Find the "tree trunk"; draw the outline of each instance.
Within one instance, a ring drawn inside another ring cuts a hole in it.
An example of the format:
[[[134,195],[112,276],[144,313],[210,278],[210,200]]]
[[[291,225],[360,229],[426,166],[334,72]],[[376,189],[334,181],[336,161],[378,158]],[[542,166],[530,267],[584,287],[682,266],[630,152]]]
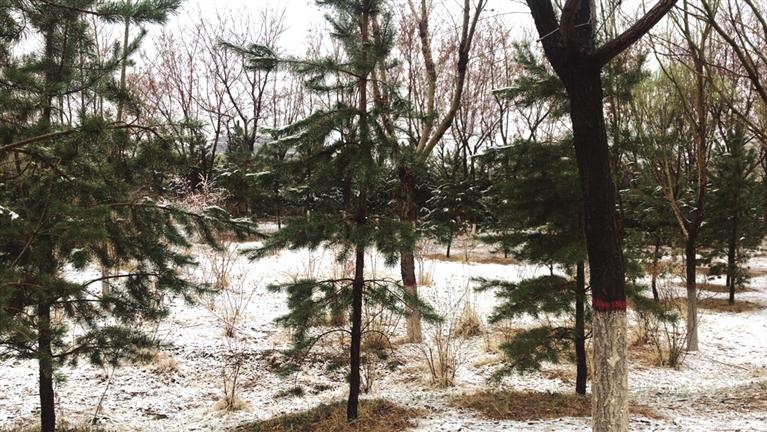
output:
[[[446,252],[446,258],[450,258],[452,242],[453,240],[453,232],[452,228],[450,228],[447,245]]]
[[[735,302],[736,278],[736,264],[737,242],[737,217],[735,217],[732,224],[728,246],[728,254],[727,277],[729,292],[729,304],[733,305]]]
[[[585,344],[585,300],[586,296],[585,273],[584,262],[582,261],[577,263],[576,290],[575,328],[575,347],[577,363],[576,394],[586,395],[586,385],[588,373],[587,368]]]
[[[415,180],[413,174],[413,170],[411,166],[402,165],[399,169],[399,173],[402,191],[402,204],[400,214],[400,221],[409,225],[412,230],[416,230],[417,218],[417,206],[415,198]],[[418,298],[418,290],[416,272],[414,251],[411,249],[404,249],[400,251],[400,267],[403,286],[405,290],[415,298]],[[419,311],[415,310],[411,310],[408,314],[406,323],[407,331],[407,340],[412,343],[418,343],[422,341],[421,315]]]
[[[659,270],[660,248],[661,244],[661,240],[660,235],[656,234],[655,239],[655,243],[654,247],[652,268],[651,283],[651,287],[654,301],[657,303],[660,301],[658,292],[657,287],[657,282]]]
[[[41,432],[54,432],[56,422],[53,380],[53,364],[52,345],[51,322],[51,314],[50,305],[42,303],[38,305],[38,354],[39,376],[39,390],[41,414]]]
[[[352,325],[351,335],[349,393],[347,404],[347,420],[352,421],[358,418],[358,409],[360,386],[360,360],[362,321],[362,309],[364,285],[364,256],[365,250],[364,246],[356,246],[355,271],[355,276],[353,284],[352,301],[352,311],[351,315]]]
[[[593,431],[598,432],[628,432],[628,386],[626,348],[626,306],[623,251],[616,218],[615,186],[610,170],[610,157],[603,111],[603,94],[600,67],[573,63],[563,78],[570,100],[570,112],[573,128],[575,148],[584,200],[586,242],[590,269],[590,285],[592,290],[594,353],[594,379],[592,383]]]
[[[690,230],[686,244],[685,252],[686,256],[686,278],[687,300],[687,351],[698,351],[698,345],[697,295],[696,282],[696,233]]]
[[[593,400],[592,411],[593,426],[592,430],[602,432],[628,431],[628,370],[626,358],[626,311],[612,311],[610,312],[596,312],[593,317],[592,324],[594,355],[592,389]]]

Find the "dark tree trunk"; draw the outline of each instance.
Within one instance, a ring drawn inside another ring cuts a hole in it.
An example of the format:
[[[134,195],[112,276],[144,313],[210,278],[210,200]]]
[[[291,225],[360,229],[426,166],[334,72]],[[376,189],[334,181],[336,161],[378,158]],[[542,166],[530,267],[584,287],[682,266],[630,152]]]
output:
[[[685,250],[686,268],[687,311],[687,351],[698,351],[697,306],[697,299],[696,276],[697,271],[696,264],[697,238],[697,232],[693,230],[689,230],[686,242]]]
[[[402,204],[400,208],[400,221],[409,225],[412,230],[416,229],[418,211],[415,196],[415,182],[412,166],[402,165],[399,169],[400,185],[402,193]],[[418,292],[414,251],[412,249],[402,249],[400,252],[400,267],[403,286],[407,292],[417,298]],[[407,320],[407,340],[412,343],[422,342],[421,316],[420,312],[416,310],[412,310],[408,313]]]
[[[585,341],[585,305],[586,291],[584,262],[582,261],[577,263],[576,288],[575,331],[575,347],[577,363],[576,394],[586,395],[586,385],[588,373],[587,368]]]
[[[360,360],[362,321],[362,309],[364,286],[364,258],[365,250],[364,246],[357,246],[356,250],[355,267],[355,278],[353,283],[351,320],[352,324],[350,356],[351,359],[350,364],[349,395],[347,405],[347,420],[352,421],[358,417],[358,409],[360,386]]]
[[[729,290],[729,304],[735,304],[736,274],[737,268],[736,263],[737,255],[737,217],[735,217],[732,224],[728,245],[727,283]]]
[[[657,287],[657,282],[659,270],[660,251],[661,241],[660,235],[656,231],[652,266],[651,285],[653,297],[655,302],[657,303],[660,301],[658,292]]]
[[[623,253],[620,234],[616,215],[615,186],[610,170],[610,157],[603,112],[603,94],[600,68],[596,66],[572,63],[562,78],[569,96],[576,154],[584,200],[586,244],[590,269],[590,284],[592,292],[594,347],[594,367],[592,415],[595,431],[610,431],[628,430],[628,388],[626,342],[626,306]]]
[[[278,230],[281,230],[282,226],[282,211],[281,200],[279,192],[279,187],[277,187],[274,191],[275,195],[275,199],[276,221],[278,226]]]
[[[53,365],[52,344],[51,321],[51,314],[50,305],[41,303],[38,307],[38,354],[39,376],[39,390],[41,414],[41,432],[54,432],[56,423],[54,390],[53,385]]]
[[[450,258],[452,242],[453,240],[453,232],[452,228],[450,228],[448,236],[448,238],[446,250],[446,258]]]
[[[584,197],[586,239],[591,273],[591,284],[594,308],[598,312],[625,312],[626,306],[623,252],[617,224],[614,184],[610,170],[609,152],[603,115],[602,88],[600,71],[585,68],[580,70],[574,69],[566,85],[572,101],[571,116],[575,135],[574,140]]]

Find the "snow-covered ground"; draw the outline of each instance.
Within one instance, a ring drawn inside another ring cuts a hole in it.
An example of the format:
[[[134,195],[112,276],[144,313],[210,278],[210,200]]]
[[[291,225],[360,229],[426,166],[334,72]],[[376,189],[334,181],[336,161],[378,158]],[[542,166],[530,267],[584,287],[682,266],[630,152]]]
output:
[[[276,373],[281,357],[278,351],[289,346],[289,336],[273,320],[286,312],[285,295],[268,292],[265,286],[297,276],[326,275],[343,271],[330,250],[312,251],[286,251],[253,263],[241,258],[233,265],[232,283],[243,287],[244,295],[228,299],[242,304],[245,311],[235,339],[224,337],[221,322],[205,305],[191,306],[181,302],[174,303],[173,313],[157,330],[158,337],[171,345],[164,360],[144,365],[126,365],[116,370],[93,367],[84,362],[76,367],[63,366],[57,389],[60,417],[74,424],[89,422],[102,401],[97,425],[115,431],[217,431],[246,422],[309,408],[321,402],[344,399],[346,388],[343,371],[329,372],[325,361],[318,357],[295,374],[283,379]],[[632,418],[632,430],[663,431],[767,431],[767,309],[737,313],[718,313],[704,310],[700,330],[701,352],[689,355],[679,370],[634,364],[629,374],[632,400],[651,407],[665,419]],[[478,336],[460,343],[464,362],[457,375],[455,388],[437,389],[431,386],[418,346],[397,343],[394,355],[403,365],[393,372],[382,368],[368,397],[378,397],[425,409],[416,431],[572,431],[591,430],[588,418],[567,418],[547,421],[509,422],[487,420],[476,414],[450,406],[451,396],[487,388],[487,378],[498,364],[499,355],[488,351],[485,336]],[[549,270],[526,265],[479,264],[426,260],[421,265],[432,280],[431,286],[422,287],[422,294],[444,311],[467,300],[485,318],[496,303],[492,293],[473,293],[470,279],[477,276],[515,280]],[[0,429],[36,420],[38,407],[36,363],[29,361],[7,361],[0,364]],[[239,350],[245,358],[239,380],[239,395],[249,408],[235,412],[222,412],[212,408],[223,395],[222,368],[231,349]],[[509,377],[503,385],[519,390],[572,392],[573,384],[553,377],[552,371],[573,369],[571,365],[549,366],[545,372]],[[752,279],[752,291],[738,294],[738,299],[767,305],[767,276]],[[375,277],[397,277],[398,268],[386,268],[381,257],[371,254]],[[300,384],[307,392],[302,397],[279,396],[280,392]],[[767,274],[767,259],[752,259],[751,268]],[[72,276],[80,278],[97,276],[95,271]],[[204,267],[195,271],[198,277],[204,277]]]

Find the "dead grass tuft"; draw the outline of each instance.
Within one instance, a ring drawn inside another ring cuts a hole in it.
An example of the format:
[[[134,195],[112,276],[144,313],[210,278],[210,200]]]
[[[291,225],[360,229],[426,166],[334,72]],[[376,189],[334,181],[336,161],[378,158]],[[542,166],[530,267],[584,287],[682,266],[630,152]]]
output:
[[[457,336],[465,338],[482,335],[484,333],[481,319],[475,308],[470,303],[466,302],[456,322],[454,332]]]
[[[174,357],[169,354],[165,352],[159,352],[154,355],[153,362],[153,372],[164,375],[165,374],[171,374],[179,371],[179,367],[178,361]]]
[[[741,300],[736,300],[734,304],[729,304],[728,299],[712,298],[700,299],[697,305],[701,308],[722,312],[732,312],[737,313],[761,310],[767,308],[767,306],[763,304]]]
[[[233,396],[227,396],[218,400],[212,407],[212,411],[217,412],[232,412],[246,410],[249,408],[248,404],[242,399],[235,395]]]
[[[723,285],[714,284],[710,283],[699,283],[695,286],[700,290],[709,292],[720,293],[729,293],[729,288]],[[750,292],[756,291],[749,288],[737,288],[735,293]]]
[[[555,419],[565,417],[591,417],[591,397],[572,394],[529,392],[502,390],[504,391],[484,391],[472,394],[459,396],[453,399],[453,404],[461,408],[477,411],[487,418],[494,420],[508,420],[521,421]],[[632,404],[630,410],[632,414],[648,418],[662,418],[648,406]]]
[[[541,375],[545,378],[551,380],[557,380],[561,381],[566,384],[574,384],[576,380],[576,375],[573,369],[571,368],[566,369],[562,368],[555,369],[547,369],[541,370]]]
[[[648,344],[640,343],[636,341],[628,346],[628,355],[629,363],[633,366],[637,366],[644,369],[659,367],[664,366],[663,362],[664,360],[661,354],[654,348]]]
[[[260,422],[243,425],[234,430],[238,432],[356,432],[360,431],[371,432],[394,432],[405,431],[416,425],[411,421],[421,413],[417,410],[406,408],[384,400],[378,399],[374,400],[364,400],[360,402],[358,419],[351,425],[346,421],[346,402],[338,402],[331,404],[323,404],[307,411],[291,414]]]

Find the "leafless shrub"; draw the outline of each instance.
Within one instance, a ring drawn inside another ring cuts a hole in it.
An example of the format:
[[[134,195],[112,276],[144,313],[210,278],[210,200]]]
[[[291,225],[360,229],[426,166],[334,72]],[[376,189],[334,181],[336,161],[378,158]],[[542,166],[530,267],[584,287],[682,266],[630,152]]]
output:
[[[454,385],[455,377],[458,370],[467,360],[467,353],[464,341],[460,340],[458,329],[461,313],[468,290],[468,285],[455,300],[456,292],[448,291],[444,298],[433,298],[431,302],[435,310],[442,316],[443,320],[427,327],[425,341],[418,345],[429,370],[432,384],[438,387],[448,387]]]
[[[687,329],[686,324],[687,307],[685,299],[680,297],[671,279],[665,279],[657,285],[660,300],[659,309],[655,311],[641,310],[636,310],[637,327],[635,344],[652,347],[652,360],[653,365],[677,368],[683,363],[686,352]]]
[[[380,375],[381,370],[390,361],[390,357],[394,351],[392,341],[401,318],[399,314],[380,306],[373,308],[366,305],[364,315],[361,367],[362,379],[361,389],[365,393],[369,393]]]
[[[202,295],[200,300],[216,320],[218,325],[222,330],[226,345],[221,366],[221,377],[224,396],[212,408],[216,411],[234,411],[247,408],[247,404],[237,396],[238,382],[245,357],[245,344],[238,336],[240,326],[246,311],[255,293],[255,288],[249,285],[246,267],[238,267],[237,263],[240,258],[236,245],[232,243],[225,243],[220,250],[209,249],[203,254],[202,273],[203,281],[212,289]]]
[[[177,198],[177,204],[186,210],[198,213],[211,206],[220,206],[224,204],[228,197],[228,192],[223,188],[216,186],[213,180],[201,175],[197,186],[195,189],[189,180],[181,178],[174,179],[172,182],[172,192]]]

